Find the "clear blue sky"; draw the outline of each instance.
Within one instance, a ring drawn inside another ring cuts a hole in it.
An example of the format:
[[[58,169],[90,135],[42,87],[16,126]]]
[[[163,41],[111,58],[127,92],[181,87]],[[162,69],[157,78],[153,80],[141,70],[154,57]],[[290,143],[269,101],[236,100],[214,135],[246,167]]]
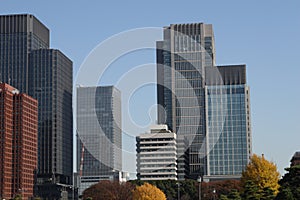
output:
[[[300,58],[300,2],[296,0],[283,2],[278,0],[268,1],[242,1],[238,0],[218,1],[214,0],[210,1],[155,1],[98,1],[94,0],[86,1],[59,1],[55,0],[49,1],[32,0],[22,1],[4,1],[0,3],[0,14],[21,13],[32,13],[45,24],[51,31],[51,47],[60,49],[74,61],[74,76],[90,51],[102,41],[113,35],[133,28],[152,27],[161,27],[174,23],[202,22],[213,24],[216,41],[216,54],[217,64],[234,64],[243,63],[247,64],[248,82],[251,92],[253,147],[254,153],[260,154],[264,153],[266,157],[276,163],[281,173],[285,172],[283,168],[289,166],[289,161],[294,152],[300,149],[300,93],[299,88]],[[128,105],[137,124],[148,125],[148,108],[156,103],[154,85],[145,87],[135,94],[133,100],[145,97],[146,101],[137,101]],[[125,71],[137,65],[155,62],[155,53],[149,50],[126,56],[114,63],[116,71],[117,66]],[[133,138],[127,137],[123,140],[127,145]],[[127,164],[125,168],[132,170],[134,163]],[[134,146],[125,148],[133,150]],[[108,83],[115,81],[106,79]]]

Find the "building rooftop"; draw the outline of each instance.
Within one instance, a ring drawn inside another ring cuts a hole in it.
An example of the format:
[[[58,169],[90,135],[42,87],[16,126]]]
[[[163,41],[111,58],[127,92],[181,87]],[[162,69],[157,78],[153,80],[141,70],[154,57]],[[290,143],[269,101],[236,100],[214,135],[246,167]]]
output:
[[[295,153],[292,158],[291,161],[291,166],[300,165],[300,151],[299,151],[295,152]]]

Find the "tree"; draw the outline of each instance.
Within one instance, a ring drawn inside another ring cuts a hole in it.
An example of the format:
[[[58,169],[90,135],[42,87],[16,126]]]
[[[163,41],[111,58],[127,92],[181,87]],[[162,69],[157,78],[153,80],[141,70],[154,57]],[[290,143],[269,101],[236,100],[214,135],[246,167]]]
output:
[[[292,192],[290,188],[285,188],[281,190],[280,191],[276,197],[275,199],[278,200],[284,199],[287,200],[296,200],[294,197]]]
[[[181,200],[187,199],[185,200],[192,199],[197,199],[198,197],[198,182],[194,180],[191,180],[187,179],[187,180],[179,182],[180,186],[180,192]],[[176,199],[175,197],[174,199]]]
[[[248,200],[260,200],[260,198],[261,194],[260,194],[258,185],[256,184],[251,180],[247,180],[245,184],[244,185],[243,191],[242,195],[243,199]]]
[[[289,168],[284,169],[287,171],[288,171],[279,182],[280,186],[279,192],[276,198],[277,199],[293,200],[300,199],[300,165],[296,165]]]
[[[227,196],[222,194],[221,196],[220,194],[220,200],[230,200]]]
[[[259,190],[261,189],[254,183],[250,180],[248,180],[245,185],[245,187],[242,195],[243,199],[248,200],[272,200],[275,198],[274,191],[268,187],[263,188],[263,190]]]
[[[17,195],[12,199],[15,200],[22,200],[22,196],[19,194]]]
[[[242,200],[240,194],[237,190],[232,190],[232,192],[230,192],[228,196],[227,196],[223,194],[221,194],[219,199],[222,200]]]
[[[137,186],[135,190],[133,192],[133,200],[166,200],[166,197],[164,193],[159,189],[155,186],[152,185],[148,183],[144,183],[143,185],[139,186]]]
[[[138,186],[140,186],[146,183],[148,183],[157,187],[158,188],[166,195],[167,199],[176,199],[177,197],[178,186],[176,185],[177,181],[173,180],[155,180],[149,181],[135,180],[131,180],[130,182],[135,185]]]
[[[270,188],[269,187],[265,187],[262,192],[261,195],[261,200],[273,200],[275,197],[274,191]]]
[[[226,180],[222,181],[217,181],[207,182],[202,182],[202,190],[201,188],[202,198],[204,200],[210,200],[216,198],[216,199],[221,198],[221,196],[226,199],[225,197],[227,197],[234,191],[241,191],[241,184],[239,180]]]
[[[232,190],[228,196],[228,199],[231,200],[241,200],[241,197],[239,192],[238,191],[234,189],[235,190]]]
[[[271,191],[269,190],[273,191],[273,195],[275,195],[278,193],[279,185],[278,183],[280,175],[275,164],[265,159],[263,155],[262,156],[258,156],[254,154],[251,158],[250,161],[245,170],[242,174],[242,178],[241,179],[243,187],[245,188],[249,182],[250,181],[257,186],[258,194],[262,197],[264,192],[266,192],[266,190]]]
[[[165,194],[167,199],[177,199],[178,191],[178,185],[179,183],[180,196],[180,200],[186,200],[199,199],[198,194],[199,183],[195,180],[187,179],[182,181],[168,180],[159,180],[147,181],[149,183],[156,186],[158,188]],[[222,195],[227,196],[233,191],[241,191],[241,182],[238,180],[227,180],[223,181],[201,182],[201,188],[202,200],[206,200],[217,199]],[[130,182],[135,185],[139,186],[143,185],[146,181],[137,180],[131,180]]]
[[[197,181],[188,179],[186,180],[181,181],[171,180],[159,180],[147,181],[149,183],[156,186],[158,188],[165,194],[167,199],[177,199],[178,191],[178,183],[179,185],[180,195],[180,199],[182,200],[197,199],[198,197],[198,193],[197,191],[198,185]],[[139,186],[143,185],[146,181],[137,180],[131,180],[130,182],[135,185]]]
[[[83,192],[83,199],[89,199],[87,198],[103,200],[109,199],[120,200],[131,200],[132,198],[132,189],[133,191],[134,187],[135,186],[128,182],[124,183],[120,183],[117,181],[113,181],[104,180],[106,181],[101,181],[97,184],[93,185],[87,189]]]

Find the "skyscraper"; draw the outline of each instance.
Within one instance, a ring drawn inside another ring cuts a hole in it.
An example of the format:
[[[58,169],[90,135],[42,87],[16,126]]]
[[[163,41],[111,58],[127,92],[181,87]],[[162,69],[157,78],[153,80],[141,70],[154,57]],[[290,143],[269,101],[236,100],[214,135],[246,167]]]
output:
[[[187,148],[180,148],[182,152],[178,152],[178,178],[183,179],[188,177],[196,179],[200,174],[206,174],[206,157],[204,140],[206,127],[205,116],[205,98],[204,93],[205,79],[204,68],[214,66],[215,61],[214,38],[212,26],[211,24],[196,23],[194,24],[173,24],[164,28],[164,36],[163,41],[157,41],[157,92],[159,108],[158,109],[158,124],[167,124],[170,129],[177,134],[177,145],[184,146],[184,141],[188,142]],[[188,156],[187,161],[189,164],[187,168],[185,166],[187,154]]]
[[[244,65],[238,66],[216,66],[215,61],[215,53],[214,36],[211,24],[195,23],[193,24],[172,24],[164,29],[164,36],[163,41],[157,41],[157,86],[158,108],[158,123],[162,124],[166,123],[172,131],[177,134],[178,178],[180,179],[189,178],[196,179],[200,176],[204,176],[211,179],[235,178],[239,176],[246,165],[251,154],[251,134],[249,89],[246,83],[246,69]]]
[[[1,199],[9,199],[13,198],[17,195],[20,195],[23,199],[27,199],[33,196],[35,170],[37,169],[37,147],[38,125],[38,104],[36,100],[25,94],[21,93],[16,89],[5,83],[0,83],[0,160],[1,158],[0,167],[0,195]]]
[[[246,84],[246,65],[230,65],[228,66],[219,66],[216,68],[206,68],[206,84],[205,88],[206,104],[206,114],[207,128],[206,132],[207,150],[208,154],[207,159],[207,178],[211,180],[216,179],[228,179],[239,178],[246,165],[248,164],[249,158],[252,153],[252,143],[250,117],[250,99],[249,88]],[[215,72],[220,75],[220,79],[216,78]]]
[[[119,180],[121,175],[122,165],[122,141],[121,118],[121,94],[119,90],[112,86],[100,86],[96,87],[78,87],[77,90],[77,170],[79,173],[79,195],[87,188],[91,185],[97,183],[101,180]]]
[[[49,49],[49,30],[36,18],[32,15],[26,14],[18,15],[0,15],[0,81],[8,83],[38,100],[39,125],[38,132],[38,167],[36,173],[36,195],[41,197],[58,198],[62,197],[62,192],[71,187],[72,181],[73,140],[72,113],[72,62],[58,50]],[[47,196],[51,193],[51,197]]]
[[[45,49],[49,48],[49,32],[48,28],[43,25],[37,18],[32,15],[26,14],[21,14],[19,15],[0,15],[0,20],[0,81],[7,83],[15,87],[21,92],[28,93],[29,89],[29,83],[30,79],[28,74],[30,68],[29,63],[29,55],[32,50],[41,48]]]
[[[49,197],[49,195],[60,196],[60,191],[61,187],[66,187],[69,189],[72,184],[73,168],[73,126],[72,103],[72,74],[72,61],[58,50],[50,49],[38,49],[30,52],[30,69],[29,73],[31,78],[30,82],[30,92],[39,102],[39,145],[38,154],[39,158],[38,167],[36,189],[36,195],[43,197]]]

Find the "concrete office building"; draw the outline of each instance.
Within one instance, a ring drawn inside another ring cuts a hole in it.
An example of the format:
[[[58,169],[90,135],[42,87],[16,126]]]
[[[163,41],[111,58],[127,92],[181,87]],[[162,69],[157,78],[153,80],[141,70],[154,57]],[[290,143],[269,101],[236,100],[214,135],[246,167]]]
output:
[[[8,83],[38,100],[39,104],[38,109],[39,116],[38,131],[38,167],[36,171],[36,195],[45,198],[60,198],[68,193],[71,197],[72,185],[73,163],[73,133],[72,100],[72,86],[73,82],[72,77],[72,62],[58,50],[49,49],[49,29],[31,14],[20,14],[18,15],[0,15],[0,80]]]
[[[0,83],[0,161],[0,199],[12,199],[18,195],[22,197],[22,199],[28,199],[33,197],[34,181],[35,172],[37,168],[37,146],[38,124],[38,101],[23,93],[19,93],[19,91],[8,84]]]
[[[136,138],[137,144],[137,176],[139,180],[177,180],[177,157],[176,138],[176,134],[172,132],[168,129],[167,125],[156,125],[151,127],[150,133],[146,133],[142,134]]]
[[[79,193],[80,196],[84,190],[93,184],[97,183],[101,180],[121,180],[122,176],[122,141],[121,118],[121,94],[119,90],[112,86],[99,86],[97,87],[78,87],[77,90],[77,165]]]

